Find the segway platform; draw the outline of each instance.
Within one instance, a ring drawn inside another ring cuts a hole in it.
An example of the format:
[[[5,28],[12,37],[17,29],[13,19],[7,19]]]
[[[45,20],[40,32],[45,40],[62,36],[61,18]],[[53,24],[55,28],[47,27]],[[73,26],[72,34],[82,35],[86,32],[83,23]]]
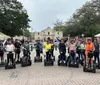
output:
[[[31,59],[26,57],[22,57],[21,60],[21,65],[22,67],[31,66],[32,64],[32,63]]]
[[[42,57],[34,57],[34,62],[42,62]]]
[[[44,59],[44,66],[53,66],[54,65],[54,61],[53,60],[49,61],[48,61]]]
[[[5,65],[5,69],[15,69],[16,67],[16,63],[14,62],[13,64],[9,64],[8,65],[7,60],[5,60],[6,64]]]
[[[0,67],[5,67],[5,62],[1,62],[0,65]]]
[[[67,61],[65,60],[58,60],[58,66],[67,66]]]

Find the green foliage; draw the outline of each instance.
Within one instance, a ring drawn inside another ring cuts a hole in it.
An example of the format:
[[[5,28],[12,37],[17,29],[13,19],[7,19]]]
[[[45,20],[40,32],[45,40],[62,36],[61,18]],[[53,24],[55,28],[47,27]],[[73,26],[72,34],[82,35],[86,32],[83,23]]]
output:
[[[68,21],[65,22],[65,25],[62,26],[61,24],[60,26],[64,27],[64,29],[60,29],[64,32],[65,37],[66,36],[69,34],[72,36],[77,36],[82,34],[86,34],[84,35],[89,37],[90,35],[92,37],[96,34],[100,32],[100,0],[91,0],[93,1],[86,2],[86,4],[82,7],[76,11],[77,12],[73,14],[72,18]],[[56,24],[55,27],[57,27]]]
[[[27,29],[25,29],[24,32],[24,36],[29,37],[31,36],[31,32]]]
[[[23,29],[29,27],[29,21],[30,23],[29,17],[26,10],[23,8],[22,3],[18,2],[20,1],[14,0],[0,0],[0,31],[10,36],[21,35],[23,31],[22,32],[22,27]]]

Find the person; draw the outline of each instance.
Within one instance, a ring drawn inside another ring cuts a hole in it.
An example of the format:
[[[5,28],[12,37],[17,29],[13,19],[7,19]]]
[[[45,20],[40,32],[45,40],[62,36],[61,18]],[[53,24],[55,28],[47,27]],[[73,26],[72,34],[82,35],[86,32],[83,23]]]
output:
[[[51,45],[52,43],[51,50],[51,54],[54,58],[54,44],[53,40],[50,40]]]
[[[48,39],[47,43],[46,43],[43,45],[45,49],[46,54],[46,58],[48,62],[50,58],[51,57],[49,53],[50,51],[51,53],[51,49],[53,45],[53,43],[52,45]]]
[[[40,57],[40,54],[43,53],[43,47],[39,39],[36,44],[36,56],[39,57]]]
[[[97,40],[98,39],[94,39],[94,44],[93,42],[95,49],[94,53],[95,61],[98,60],[98,67],[99,65],[99,44]]]
[[[81,46],[81,41],[79,40],[76,45],[76,51],[78,55],[79,59],[79,62],[82,57],[81,54],[81,48],[80,44]]]
[[[11,62],[14,63],[13,53],[14,55],[15,52],[15,46],[13,45],[11,40],[9,40],[7,44],[5,50],[6,48],[7,54],[7,62],[9,65],[9,60],[13,61]],[[9,53],[12,53],[12,55],[9,55]]]
[[[94,52],[95,51],[94,44],[93,44],[91,39],[88,39],[86,43],[85,56],[86,54],[86,68],[88,68],[88,54],[90,51]],[[91,61],[92,66],[91,64],[91,67],[93,67],[93,58]]]
[[[85,44],[82,40],[80,46],[81,51],[81,55],[84,59],[85,55]]]
[[[60,60],[66,60],[66,46],[63,39],[61,39],[61,42],[59,44],[59,52],[62,53],[62,56],[60,56]]]
[[[17,40],[19,39],[16,39],[14,45],[16,49],[15,54],[15,60],[17,56],[17,61],[19,61],[21,49],[21,45],[19,41]]]
[[[4,49],[3,44],[4,43],[0,42],[0,51],[1,63],[5,62],[4,61]]]
[[[69,36],[68,38],[69,48],[69,54],[71,57],[71,61],[72,59],[73,61],[76,65],[76,45],[78,41],[78,37],[77,36],[75,40],[70,40]],[[74,56],[71,56],[71,52],[72,54],[73,52]]]
[[[55,41],[54,46],[55,50],[57,51],[58,44],[57,41]]]
[[[29,43],[30,42],[26,41],[23,46],[23,53],[24,57],[28,57],[30,54],[30,48]]]

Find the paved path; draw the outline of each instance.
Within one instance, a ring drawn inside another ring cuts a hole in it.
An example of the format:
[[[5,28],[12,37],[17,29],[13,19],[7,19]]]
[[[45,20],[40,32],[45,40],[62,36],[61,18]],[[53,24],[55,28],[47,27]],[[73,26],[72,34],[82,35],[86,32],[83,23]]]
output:
[[[56,62],[54,66],[51,66],[45,67],[44,68],[43,63],[32,63],[34,64],[30,67],[25,67],[23,68],[19,65],[18,64],[16,69],[6,70],[4,68],[0,68],[0,85],[100,85],[100,69],[99,71],[98,69],[96,74],[92,73],[84,73],[82,69],[82,67],[78,68],[73,68],[65,67],[61,66],[63,67],[58,67]],[[35,54],[34,50],[32,53],[32,60],[33,62],[33,58]],[[58,53],[58,52],[55,52],[56,57],[57,59]]]

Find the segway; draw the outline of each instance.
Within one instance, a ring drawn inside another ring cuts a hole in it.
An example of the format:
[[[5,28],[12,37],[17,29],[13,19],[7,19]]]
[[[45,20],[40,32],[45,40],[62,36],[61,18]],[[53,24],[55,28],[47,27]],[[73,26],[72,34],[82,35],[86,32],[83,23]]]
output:
[[[10,57],[13,57],[14,54],[13,54],[13,52],[8,52],[7,57],[9,57],[9,63],[8,63],[8,60],[5,60],[5,69],[15,69],[16,67],[15,59],[13,58],[13,62],[12,62]],[[7,59],[8,59],[8,58]]]
[[[20,59],[21,63],[21,67],[31,66],[32,65],[32,61],[30,55],[30,53],[26,50],[24,50],[26,54],[21,58]]]
[[[1,58],[0,67],[5,67],[4,56],[3,58],[3,53],[1,51],[0,55],[1,53]]]
[[[70,54],[69,58],[67,59],[69,59],[68,62],[68,66],[70,67],[74,67],[79,68],[79,58],[77,57],[76,56],[74,51],[71,51]]]
[[[64,56],[62,51],[61,53],[60,51],[60,55],[58,57],[58,66],[67,66],[67,62],[66,58],[64,59],[63,57],[67,57],[65,56],[67,55]]]
[[[20,48],[18,48],[16,49],[16,53],[18,54],[19,53],[20,54]],[[20,58],[16,61],[16,64],[20,64],[21,63]],[[17,55],[17,56],[19,56]]]
[[[89,57],[88,61],[88,65],[86,69],[86,59],[84,62],[83,71],[85,72],[89,72],[96,73],[96,65],[94,59],[93,62],[93,69],[91,66],[91,61],[94,55],[94,54],[91,50],[88,54],[88,59]]]
[[[37,52],[36,57],[34,57],[34,62],[42,62],[42,56],[40,56],[40,50],[37,50],[38,54]]]
[[[46,56],[44,56],[44,66],[53,66],[54,64],[54,60],[52,56],[51,55],[51,50],[49,50],[48,53],[48,57]],[[48,58],[48,59],[47,60],[47,58]]]

